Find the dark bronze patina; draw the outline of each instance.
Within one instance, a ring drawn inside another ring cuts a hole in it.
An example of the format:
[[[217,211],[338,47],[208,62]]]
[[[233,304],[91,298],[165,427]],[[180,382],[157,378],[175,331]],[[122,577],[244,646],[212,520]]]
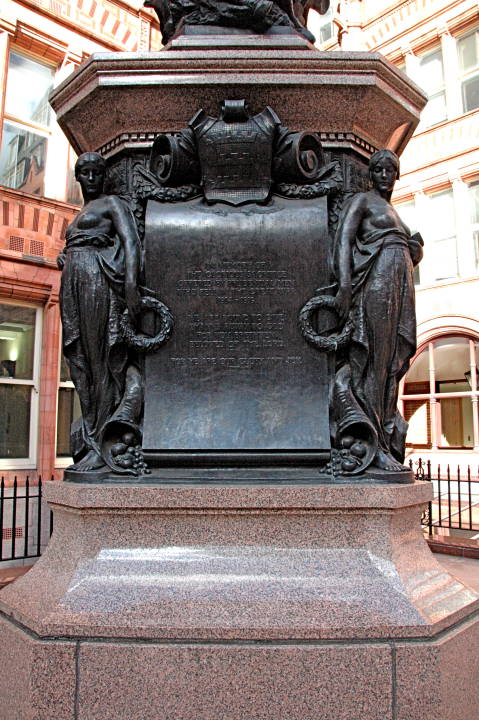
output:
[[[330,0],[259,0],[145,0],[145,6],[154,8],[158,16],[164,45],[168,43],[185,25],[199,26],[203,25],[216,26],[220,29],[235,28],[245,29],[258,33],[263,33],[275,26],[290,26],[314,44],[315,38],[306,27],[309,10],[314,9],[321,13],[327,12]]]
[[[306,340],[320,349],[335,354],[336,368],[331,397],[332,437],[338,452],[334,459],[340,472],[359,474],[371,465],[381,471],[404,472],[405,439],[407,426],[397,407],[399,382],[406,372],[416,349],[416,327],[413,270],[422,257],[423,241],[419,234],[412,235],[390,203],[392,191],[399,174],[399,160],[391,150],[381,150],[372,155],[369,167],[372,190],[355,195],[343,210],[332,251],[335,297],[319,293],[302,309],[300,317]],[[325,306],[332,307],[338,318],[342,332],[334,336],[323,337],[312,329],[310,321],[313,312]]]
[[[143,383],[137,350],[157,349],[170,335],[172,322],[168,309],[154,297],[141,297],[141,249],[135,220],[128,206],[116,196],[104,194],[105,162],[98,153],[85,153],[78,158],[75,168],[75,175],[81,186],[85,204],[67,230],[65,248],[57,259],[62,272],[60,301],[63,330],[63,351],[80,401],[82,416],[72,429],[72,453],[75,463],[68,471],[79,479],[90,474],[98,476],[113,471],[120,474],[139,474],[146,470],[141,451],[141,434],[140,427],[143,399]],[[136,334],[133,326],[145,305],[161,315],[162,327],[156,338],[145,338]]]
[[[403,466],[406,424],[397,409],[398,385],[415,350],[415,328],[413,268],[422,256],[422,239],[408,231],[389,202],[399,170],[398,158],[390,151],[375,152],[370,161],[371,190],[354,194],[345,192],[340,164],[326,159],[317,133],[291,132],[270,107],[252,114],[244,100],[224,100],[218,118],[199,110],[184,130],[156,137],[147,163],[137,163],[131,203],[103,193],[105,164],[98,154],[81,155],[76,169],[86,203],[67,232],[61,295],[65,352],[80,399],[84,419],[73,434],[75,464],[65,475],[70,480],[140,475],[151,469],[165,479],[296,479],[304,481],[366,481],[370,477],[409,482],[412,478]]]

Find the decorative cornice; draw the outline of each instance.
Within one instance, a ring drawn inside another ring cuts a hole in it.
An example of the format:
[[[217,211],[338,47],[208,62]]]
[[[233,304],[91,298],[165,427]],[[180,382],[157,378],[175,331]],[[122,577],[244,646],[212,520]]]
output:
[[[396,142],[399,153],[415,127],[427,97],[420,89],[378,53],[354,52],[322,52],[315,50],[242,48],[217,50],[190,49],[186,51],[165,50],[160,52],[95,54],[52,92],[51,101],[61,126],[77,153],[92,149],[101,150],[109,155],[118,153],[121,145],[130,144],[135,147],[148,147],[156,133],[181,130],[200,106],[213,114],[226,93],[247,97],[253,108],[268,104],[275,108],[289,127],[334,132],[340,127],[349,142],[353,134],[362,140],[355,144],[368,154],[368,145],[386,147],[398,129],[405,134]],[[372,111],[380,105],[381,114]],[[346,90],[348,101],[344,100]]]
[[[151,147],[155,138],[159,133],[151,131],[143,133],[122,133],[104,145],[100,147],[97,151],[106,158],[111,157],[121,152],[128,150],[149,150]],[[378,149],[365,139],[353,133],[347,132],[319,132],[324,149],[343,148],[347,147],[357,150],[367,158]]]

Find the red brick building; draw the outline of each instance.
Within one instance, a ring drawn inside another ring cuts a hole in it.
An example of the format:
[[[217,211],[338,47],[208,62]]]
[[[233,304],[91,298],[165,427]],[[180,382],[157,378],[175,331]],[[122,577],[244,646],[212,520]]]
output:
[[[64,232],[74,215],[80,198],[73,174],[75,158],[48,105],[48,92],[94,52],[122,50],[139,51],[160,48],[160,38],[156,15],[142,7],[142,1],[105,0],[3,0],[0,9],[0,413],[0,475],[10,484],[16,475],[21,481],[27,476],[59,474],[68,461],[69,425],[77,410],[75,396],[60,354],[61,333],[58,298],[60,274],[56,267],[56,258],[63,245]]]

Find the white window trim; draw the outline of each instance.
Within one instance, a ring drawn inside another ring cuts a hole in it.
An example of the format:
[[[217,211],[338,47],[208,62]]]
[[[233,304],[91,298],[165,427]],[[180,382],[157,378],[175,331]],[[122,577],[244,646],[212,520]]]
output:
[[[54,136],[55,120],[53,112],[51,109],[50,124],[46,125],[23,119],[19,116],[9,112],[5,107],[3,118],[3,127],[7,122],[18,128],[38,135],[46,138],[47,144],[45,158],[45,173],[43,181],[44,186],[43,193],[45,197],[52,196],[48,192],[47,177],[47,173],[49,165],[49,155],[51,155],[51,143]],[[52,89],[55,85],[55,79],[58,72],[57,64],[47,61],[23,48],[12,45],[9,50],[5,68],[6,77],[5,92],[5,98],[8,79],[9,64],[11,52],[23,56],[32,61],[50,68],[53,70],[53,82]],[[2,144],[3,138],[3,132],[0,138],[0,144]]]
[[[416,353],[415,361],[427,347],[428,358],[429,393],[404,394],[404,390],[407,382],[407,374],[401,385],[398,404],[403,415],[406,401],[423,400],[430,406],[431,426],[431,447],[428,447],[428,451],[448,452],[449,450],[477,452],[479,448],[479,416],[478,412],[479,402],[478,376],[479,368],[476,361],[476,348],[478,341],[468,335],[450,334],[434,336]],[[469,369],[471,373],[471,391],[448,392],[442,393],[436,392],[436,379],[434,353],[434,343],[447,338],[461,337],[469,342]],[[473,431],[473,446],[465,448],[449,447],[441,444],[442,439],[440,409],[440,401],[450,398],[470,398],[472,405]]]
[[[61,336],[60,341],[58,361],[58,376],[56,400],[55,443],[55,468],[64,469],[73,463],[73,458],[70,456],[57,456],[57,439],[59,415],[58,411],[59,401],[59,392],[61,388],[67,388],[74,389],[74,385],[71,380],[65,381],[60,380],[61,371],[62,347]]]
[[[463,83],[472,78],[479,76],[479,58],[477,64],[473,69],[467,70],[463,70],[460,68],[459,57],[458,59],[458,81],[460,92],[462,114],[467,114],[478,109],[466,110],[463,92]],[[479,32],[479,28],[477,27],[456,37],[456,43],[458,47],[459,42],[464,39]]]
[[[43,134],[47,137],[51,135],[54,116],[53,110],[50,109],[50,114],[51,120],[47,125],[30,120],[26,120],[17,115],[9,112],[5,106],[4,115],[4,120],[14,122],[22,127],[26,127]],[[24,57],[31,61],[49,68],[53,71],[52,76],[53,83],[52,90],[55,85],[55,78],[58,71],[56,63],[47,61],[23,48],[12,45],[9,50],[6,66],[6,83],[8,83],[8,76],[10,56],[13,53]],[[5,90],[6,93],[6,85]]]
[[[426,124],[425,119],[421,119],[416,132],[419,133],[434,127],[439,124],[445,122],[449,119],[449,112],[447,104],[446,83],[446,70],[444,60],[444,55],[442,45],[438,44],[426,52],[417,55],[417,62],[416,73],[420,73],[421,62],[428,59],[431,56],[437,53],[440,53],[443,79],[441,84],[434,88],[430,94],[428,91],[428,102],[439,96],[444,96],[444,102],[445,116],[442,118],[434,120],[434,122]],[[420,77],[418,77],[417,81],[420,86]]]
[[[0,384],[31,386],[30,422],[29,431],[29,456],[26,458],[14,458],[4,459],[0,458],[0,470],[12,470],[35,469],[37,465],[39,418],[39,394],[42,342],[43,308],[37,305],[23,301],[0,298],[0,304],[16,306],[30,307],[36,309],[35,322],[34,353],[33,360],[33,379],[28,380],[0,378]]]

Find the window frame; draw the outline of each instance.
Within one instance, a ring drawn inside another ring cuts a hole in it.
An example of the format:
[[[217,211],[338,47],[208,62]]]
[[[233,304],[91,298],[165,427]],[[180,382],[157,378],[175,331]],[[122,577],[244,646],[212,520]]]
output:
[[[449,111],[447,102],[446,85],[446,74],[444,62],[444,53],[440,43],[416,55],[417,61],[417,78],[412,78],[428,94],[428,102],[423,110],[426,110],[429,102],[442,94],[444,101],[444,117],[435,120],[431,123],[427,123],[421,118],[418,126],[415,132],[418,134],[435,127],[449,119]],[[422,86],[420,81],[422,72],[422,62],[436,53],[440,54],[442,70],[442,85],[436,87],[431,93]]]
[[[318,24],[319,32],[318,45],[322,46],[334,40],[334,13],[331,4],[327,11],[324,15],[320,15]],[[331,33],[329,37],[323,40],[321,36],[323,32],[327,28],[329,28]]]
[[[26,120],[8,111],[6,105],[6,97],[10,64],[10,58],[12,53],[22,56],[31,61],[49,68],[52,70],[52,89],[55,85],[55,79],[58,69],[58,64],[52,61],[45,60],[30,52],[21,45],[12,44],[8,49],[6,68],[3,116],[1,125],[2,133],[0,139],[0,153],[3,148],[3,139],[5,131],[5,126],[7,123],[24,130],[27,132],[33,132],[42,137],[46,138],[47,144],[45,155],[45,169],[47,165],[50,143],[53,134],[54,124],[54,115],[52,109],[50,112],[50,124],[46,125],[30,120]],[[0,187],[8,187],[13,190],[24,192],[21,188],[7,186],[0,184]],[[45,186],[41,196],[44,197]]]
[[[405,393],[407,382],[407,373],[402,382],[398,401],[401,412],[404,416],[406,402],[422,400],[427,403],[427,412],[430,418],[430,429],[431,443],[427,445],[406,441],[406,446],[410,448],[445,452],[454,451],[474,451],[477,447],[479,431],[479,365],[476,354],[479,350],[479,339],[469,334],[457,332],[456,333],[438,334],[419,347],[409,369],[426,349],[428,353],[428,373],[429,393]],[[434,346],[438,341],[459,338],[469,343],[469,363],[468,368],[471,374],[469,391],[439,392],[439,382],[436,378],[436,372],[434,356]],[[470,398],[472,409],[473,431],[473,446],[447,446],[442,444],[441,410],[440,401],[455,398]]]
[[[61,337],[60,338],[58,361],[58,377],[56,399],[55,430],[55,447],[54,462],[55,468],[64,469],[73,463],[73,458],[70,456],[58,456],[58,433],[59,411],[59,402],[60,390],[63,388],[72,389],[75,391],[74,383],[71,379],[63,381],[61,379],[61,369],[62,355],[63,351]]]
[[[458,63],[458,79],[460,86],[460,93],[462,106],[461,109],[463,115],[479,110],[479,106],[469,110],[466,109],[465,97],[463,89],[464,83],[477,76],[479,83],[479,46],[477,50],[477,62],[474,68],[470,70],[463,70],[461,67],[459,51],[459,43],[468,37],[477,34],[478,38],[478,45],[479,43],[479,27],[475,27],[471,28],[466,32],[460,35],[456,36],[457,61]]]
[[[470,216],[470,233],[474,249],[476,268],[476,273],[479,273],[479,208],[478,206],[477,222],[474,222],[472,214],[473,206],[473,202],[471,197],[472,193],[472,188],[477,188],[479,192],[479,178],[473,181],[468,183],[467,186],[469,200]],[[478,204],[479,202],[479,196],[478,198]]]
[[[0,304],[34,308],[36,312],[35,317],[35,326],[32,379],[21,379],[0,377],[0,384],[7,385],[27,386],[31,387],[30,401],[29,446],[29,456],[24,458],[0,458],[0,470],[10,470],[35,469],[37,464],[38,440],[38,431],[40,388],[43,324],[43,306],[25,301],[0,297]]]
[[[433,198],[437,198],[447,195],[450,197],[453,211],[452,216],[454,224],[454,234],[446,234],[438,238],[433,238],[431,233],[429,239],[426,235],[426,243],[428,243],[428,251],[433,255],[433,249],[438,243],[446,241],[453,241],[455,249],[455,270],[454,274],[443,277],[430,277],[429,273],[430,269],[427,264],[421,268],[423,277],[425,270],[426,278],[426,282],[421,282],[422,286],[436,286],[445,283],[460,280],[458,234],[458,228],[456,218],[456,200],[454,194],[453,187],[447,187],[424,193],[424,197],[427,203],[431,202]],[[429,208],[427,215],[431,214],[431,208]],[[422,227],[422,216],[420,222]],[[425,211],[422,207],[421,212]]]

